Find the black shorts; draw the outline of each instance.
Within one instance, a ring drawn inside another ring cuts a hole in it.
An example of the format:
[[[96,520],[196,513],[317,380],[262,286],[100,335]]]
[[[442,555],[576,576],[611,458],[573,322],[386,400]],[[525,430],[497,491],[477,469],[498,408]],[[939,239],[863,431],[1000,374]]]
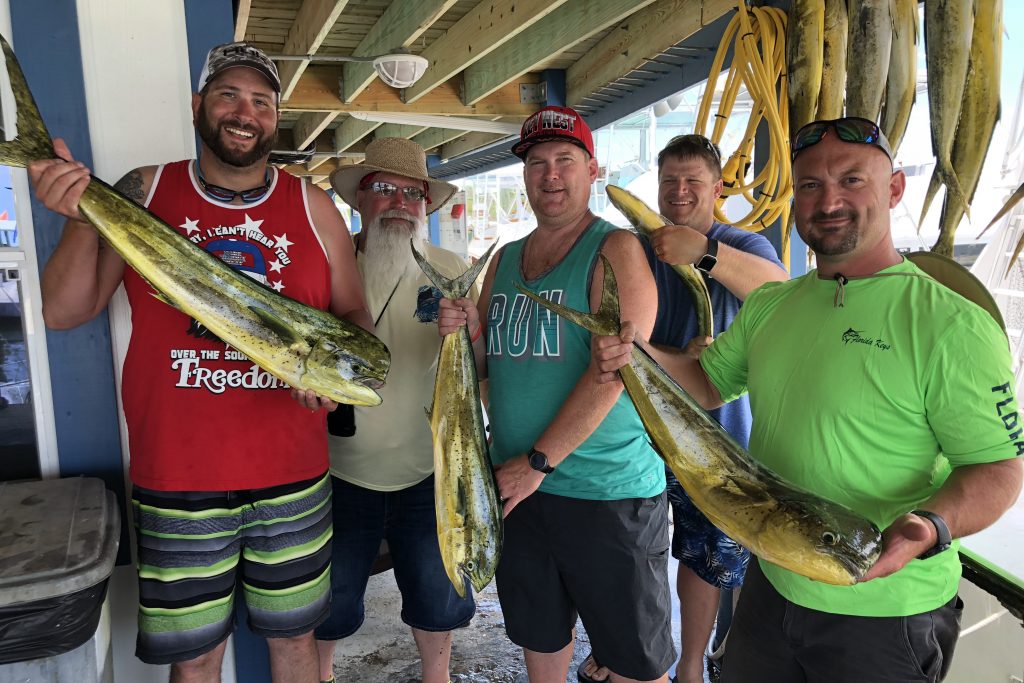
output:
[[[578,613],[587,631],[596,660],[621,676],[648,681],[663,676],[675,659],[671,626],[671,599],[667,571],[669,540],[666,494],[650,498],[607,501],[582,500],[536,492],[517,506],[505,522],[503,550],[496,577],[499,597],[509,639],[521,647],[540,653],[557,652],[570,643]]]
[[[901,617],[867,617],[833,614],[802,607],[784,599],[764,576],[756,560],[750,563],[726,644],[721,681],[725,683],[853,683],[908,683],[914,681],[936,683],[942,680],[949,668],[958,634],[963,602],[957,597],[932,611]]]

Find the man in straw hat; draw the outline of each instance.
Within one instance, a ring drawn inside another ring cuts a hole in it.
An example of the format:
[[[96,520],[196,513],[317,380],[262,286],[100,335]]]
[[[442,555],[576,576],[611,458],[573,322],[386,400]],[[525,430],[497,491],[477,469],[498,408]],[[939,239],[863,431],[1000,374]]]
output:
[[[359,211],[364,227],[357,240],[357,263],[378,334],[391,350],[392,363],[386,386],[380,390],[383,404],[371,409],[355,408],[355,434],[329,437],[334,501],[334,556],[332,570],[332,616],[318,628],[321,680],[332,681],[334,643],[355,633],[364,621],[364,592],[382,539],[386,539],[403,599],[402,620],[410,626],[421,657],[423,683],[448,683],[452,629],[467,625],[476,610],[470,590],[460,599],[444,570],[438,542],[434,504],[433,448],[430,427],[422,411],[431,404],[440,341],[434,327],[440,295],[414,261],[409,240],[446,277],[458,277],[468,266],[458,255],[431,245],[427,239],[426,215],[439,209],[455,191],[454,185],[429,178],[423,148],[404,138],[382,138],[369,143],[363,164],[340,168],[331,175],[332,186],[345,202]]]
[[[656,287],[638,237],[597,218],[588,208],[591,186],[598,174],[591,131],[575,110],[548,106],[527,119],[513,152],[524,160],[525,188],[538,225],[528,237],[506,245],[488,268],[479,307],[467,299],[443,300],[439,328],[446,335],[467,324],[481,377],[488,377],[493,442],[491,452],[505,515],[504,547],[497,573],[497,586],[509,639],[522,647],[531,683],[564,683],[572,657],[576,616],[582,618],[596,658],[611,671],[610,681],[661,681],[674,659],[667,566],[669,541],[664,465],[651,447],[638,414],[618,384],[596,385],[590,354],[590,333],[535,306],[515,285],[577,310],[598,309],[604,277],[598,254],[606,256],[616,275],[622,316],[635,316],[649,334],[658,308]]]
[[[155,298],[152,289],[83,219],[76,206],[90,179],[88,169],[73,160],[64,142],[54,141],[59,159],[34,162],[29,170],[41,203],[68,218],[60,241],[43,273],[44,318],[49,328],[68,329],[99,315],[123,280],[132,311],[133,326],[122,377],[122,397],[131,447],[130,473],[139,547],[140,599],[137,657],[150,664],[171,664],[172,681],[218,681],[227,638],[234,629],[234,601],[244,595],[251,630],[267,638],[274,681],[316,682],[318,653],[312,631],[328,614],[331,530],[325,410],[335,406],[308,391],[290,390],[222,341],[197,332],[189,316]],[[274,62],[246,43],[232,43],[211,48],[191,104],[200,143],[200,158],[134,169],[117,182],[118,191],[146,207],[199,246],[279,292],[372,330],[344,221],[326,192],[267,165],[278,124],[280,82]]]

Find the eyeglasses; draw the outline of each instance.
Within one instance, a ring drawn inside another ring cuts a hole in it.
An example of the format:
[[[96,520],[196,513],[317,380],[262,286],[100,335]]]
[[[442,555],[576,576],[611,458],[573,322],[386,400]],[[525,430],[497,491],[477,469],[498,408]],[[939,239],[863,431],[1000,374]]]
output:
[[[893,155],[888,142],[879,127],[872,121],[858,117],[846,117],[838,119],[812,122],[802,127],[793,138],[792,147],[792,160],[801,151],[820,142],[830,128],[835,130],[837,137],[843,142],[874,145],[886,153],[892,161]]]
[[[269,168],[266,169],[264,184],[247,190],[237,191],[222,187],[208,182],[203,175],[200,165],[197,161],[195,165],[197,178],[204,192],[213,199],[227,203],[232,202],[237,196],[244,204],[253,203],[262,199],[269,192],[271,181],[271,173]]]
[[[409,186],[401,188],[392,183],[377,181],[369,184],[368,188],[363,188],[372,190],[374,193],[387,198],[394,196],[399,190],[406,201],[413,202],[425,201],[428,205],[432,202],[424,189],[417,187]]]
[[[687,143],[699,145],[708,151],[715,159],[721,165],[721,156],[719,151],[715,145],[709,139],[702,135],[696,134],[677,135],[669,141],[665,147],[665,151],[674,146]]]

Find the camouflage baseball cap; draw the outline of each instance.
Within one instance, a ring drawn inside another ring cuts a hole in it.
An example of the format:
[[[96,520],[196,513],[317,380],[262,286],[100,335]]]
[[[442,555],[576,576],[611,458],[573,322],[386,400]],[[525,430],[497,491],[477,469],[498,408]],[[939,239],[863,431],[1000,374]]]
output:
[[[256,70],[266,78],[276,93],[281,94],[281,84],[276,65],[261,50],[243,42],[235,42],[216,46],[209,51],[203,68],[200,74],[197,91],[201,92],[209,82],[222,72],[230,68],[239,67],[246,67]]]

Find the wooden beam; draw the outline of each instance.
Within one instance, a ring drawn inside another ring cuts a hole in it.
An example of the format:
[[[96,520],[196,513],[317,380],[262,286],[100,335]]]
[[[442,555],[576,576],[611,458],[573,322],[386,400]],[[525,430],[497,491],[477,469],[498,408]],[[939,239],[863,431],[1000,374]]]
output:
[[[412,140],[428,151],[432,149],[443,145],[459,138],[466,134],[465,132],[451,129],[430,128],[413,137]]]
[[[468,133],[455,140],[442,146],[439,155],[441,159],[450,159],[465,153],[473,151],[488,144],[507,137],[499,134],[483,133]]]
[[[455,78],[438,86],[414,104],[408,104],[402,101],[399,92],[378,80],[372,82],[354,102],[346,104],[339,98],[338,81],[341,71],[339,67],[314,65],[308,68],[294,90],[290,99],[282,104],[282,111],[379,111],[409,113],[444,114],[458,116],[502,116],[525,117],[535,112],[538,105],[521,103],[519,89],[520,84],[535,84],[540,82],[540,74],[527,74],[504,86],[475,104],[467,106],[461,102],[460,92],[461,78]]]
[[[578,106],[585,97],[646,63],[659,54],[697,32],[700,28],[714,21],[735,7],[735,0],[658,0],[622,22],[566,71],[567,101],[570,107]]]
[[[427,129],[426,126],[405,125],[389,123],[380,125],[374,132],[374,138],[397,137],[409,139]]]
[[[236,22],[234,32],[234,41],[236,42],[244,40],[246,30],[250,14],[251,6],[251,0],[239,0],[236,18]]]
[[[365,121],[359,120],[352,117],[347,117],[335,131],[335,140],[334,147],[337,152],[344,152],[366,135],[380,126],[380,122]]]
[[[464,85],[463,100],[465,104],[474,104],[507,83],[528,72],[535,70],[552,55],[571,48],[655,1],[653,0],[588,0],[588,2],[574,2],[561,6],[542,22],[535,24],[482,59],[466,68],[463,74]]]
[[[338,115],[341,112],[313,112],[302,114],[296,122],[292,129],[293,133],[293,141],[297,149],[303,149],[319,136]]]
[[[349,0],[304,0],[290,29],[284,45],[284,55],[310,55],[315,53],[334,26],[339,16],[347,4]],[[294,61],[283,61],[279,67],[279,73],[282,86],[281,100],[287,100],[291,95],[301,75],[308,65],[308,60]]]
[[[418,83],[404,90],[405,102],[414,103],[473,63],[485,56],[558,8],[567,0],[483,0],[443,35],[428,46],[420,55],[430,61],[424,76]]]
[[[388,53],[397,48],[408,48],[434,23],[455,4],[456,0],[394,0],[376,23],[367,33],[352,54],[356,56],[373,56]],[[371,63],[350,62],[343,65],[342,88],[342,99],[346,102],[352,102],[377,75]]]

